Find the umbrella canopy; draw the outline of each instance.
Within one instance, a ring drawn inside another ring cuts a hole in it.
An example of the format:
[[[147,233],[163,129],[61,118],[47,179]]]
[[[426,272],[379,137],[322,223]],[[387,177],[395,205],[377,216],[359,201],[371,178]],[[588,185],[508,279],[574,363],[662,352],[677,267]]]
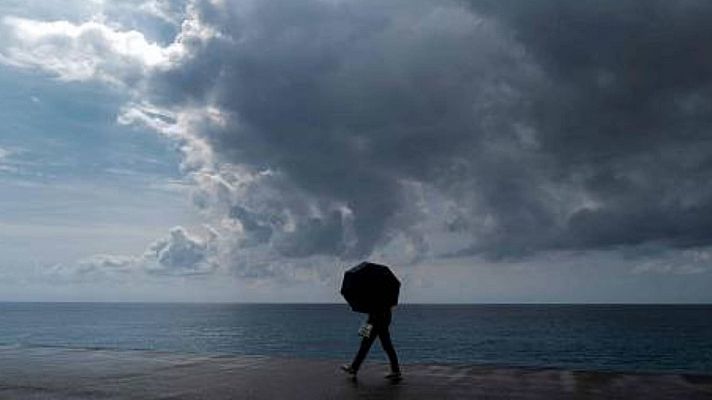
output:
[[[358,265],[346,271],[342,282],[341,293],[354,311],[358,312],[367,313],[394,306],[398,303],[398,299],[400,286],[400,282],[389,268],[383,265],[367,262],[363,262]]]

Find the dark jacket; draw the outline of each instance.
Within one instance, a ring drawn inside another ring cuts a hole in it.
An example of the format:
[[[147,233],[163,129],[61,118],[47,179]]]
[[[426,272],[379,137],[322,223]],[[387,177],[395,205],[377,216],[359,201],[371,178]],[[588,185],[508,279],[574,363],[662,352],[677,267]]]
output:
[[[369,313],[367,322],[371,324],[378,330],[385,328],[388,328],[391,322],[392,317],[390,308],[389,308],[375,312]]]

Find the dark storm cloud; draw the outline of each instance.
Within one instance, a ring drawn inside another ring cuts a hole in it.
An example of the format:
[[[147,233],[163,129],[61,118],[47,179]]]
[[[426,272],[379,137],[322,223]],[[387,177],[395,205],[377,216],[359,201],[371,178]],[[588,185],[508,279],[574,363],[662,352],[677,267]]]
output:
[[[571,2],[559,1],[500,2],[472,2],[473,9],[492,15],[512,29],[516,40],[524,45],[549,78],[552,84],[533,96],[529,120],[536,130],[541,154],[552,161],[558,175],[554,179],[578,184],[594,203],[569,215],[564,231],[565,237],[550,244],[554,247],[593,247],[637,244],[654,241],[682,247],[710,244],[712,193],[710,187],[712,151],[712,50],[709,44],[712,37],[712,3],[701,1],[595,1]]]
[[[263,1],[230,3],[224,8],[208,3],[199,3],[200,21],[218,30],[222,37],[197,46],[194,61],[155,78],[154,89],[164,103],[167,98],[182,104],[209,100],[228,116],[227,128],[203,132],[222,161],[283,174],[290,185],[316,198],[317,215],[305,215],[293,204],[283,204],[297,220],[293,233],[276,236],[275,248],[287,255],[331,254],[362,257],[413,222],[397,218],[413,200],[406,198],[403,188],[404,180],[435,182],[457,163],[470,164],[484,133],[480,115],[504,113],[519,79],[527,80],[518,47],[500,34],[497,26],[473,14],[457,2],[438,4],[428,1],[366,2],[333,2],[315,1],[293,2]],[[268,238],[266,225],[258,229],[254,218],[265,220],[265,213],[243,203],[232,207],[234,217],[242,221],[244,229]],[[349,229],[353,231],[354,241],[346,244]]]
[[[654,243],[678,247],[712,244],[712,136],[712,50],[712,6],[708,2],[576,1],[459,2],[451,1],[303,1],[197,2],[194,9],[202,23],[220,33],[206,40],[184,41],[194,56],[177,67],[154,75],[149,83],[152,101],[164,106],[211,104],[222,111],[227,123],[198,132],[209,142],[221,162],[274,174],[268,196],[260,187],[230,200],[230,217],[241,222],[244,234],[259,242],[270,243],[284,256],[299,257],[320,254],[363,257],[401,232],[411,232],[423,214],[406,185],[414,182],[454,204],[449,215],[442,215],[442,228],[472,238],[472,246],[460,251],[498,257],[523,255],[546,249],[587,249]]]

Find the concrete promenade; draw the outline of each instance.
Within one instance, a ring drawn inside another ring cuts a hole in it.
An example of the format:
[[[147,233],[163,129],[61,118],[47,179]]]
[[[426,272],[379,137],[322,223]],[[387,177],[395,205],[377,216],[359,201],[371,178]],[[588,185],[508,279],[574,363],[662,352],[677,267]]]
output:
[[[0,347],[0,399],[272,399],[677,399],[712,399],[712,376],[667,374],[631,374],[571,371],[550,369],[506,368],[479,366],[404,365],[405,380],[397,384],[388,383],[382,376],[388,371],[385,365],[367,361],[358,379],[354,382],[338,371],[336,361],[241,356],[211,357],[140,351],[119,351],[41,348]]]

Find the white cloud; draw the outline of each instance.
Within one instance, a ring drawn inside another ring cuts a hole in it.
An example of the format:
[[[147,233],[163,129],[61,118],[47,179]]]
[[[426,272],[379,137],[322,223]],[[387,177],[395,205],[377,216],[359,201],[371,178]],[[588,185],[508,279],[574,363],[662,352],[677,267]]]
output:
[[[147,39],[143,33],[136,30],[125,30],[103,22],[104,17],[98,15],[94,20],[82,23],[74,23],[64,20],[44,21],[8,16],[0,20],[0,32],[7,37],[0,49],[0,62],[16,67],[38,69],[55,75],[60,79],[70,81],[81,81],[98,80],[136,90],[136,86],[154,70],[168,69],[180,62],[189,52],[188,46],[194,45],[196,41],[206,40],[216,34],[213,30],[204,27],[190,18],[183,21],[180,33],[170,45],[163,46]],[[141,5],[152,13],[160,10],[156,2],[148,2]]]
[[[129,272],[134,266],[136,259],[129,256],[103,255],[95,255],[79,262],[75,271],[74,272],[80,275],[90,274],[98,272],[102,273],[121,272]]]
[[[61,264],[54,267],[50,272],[54,274],[60,274],[69,278],[90,278],[111,277],[116,278],[120,275],[130,274],[134,275],[177,276],[190,276],[210,274],[217,271],[216,255],[214,247],[215,236],[209,233],[205,239],[189,234],[184,227],[177,226],[172,229],[167,237],[162,238],[151,244],[143,254],[134,256],[103,254],[97,254],[74,263],[65,265]]]
[[[2,21],[13,37],[10,45],[3,48],[1,61],[19,67],[40,69],[57,75],[60,79],[82,81],[96,79],[118,84],[135,82],[143,76],[145,69],[165,64],[167,59],[164,49],[153,43],[148,43],[141,33],[134,31],[122,32],[114,30],[99,22],[88,22],[78,25],[65,21],[44,22],[18,18],[6,17]]]
[[[214,261],[214,250],[211,246],[215,238],[211,235],[205,240],[192,236],[182,227],[175,227],[170,231],[170,235],[153,243],[142,257],[142,261],[148,273],[174,275],[198,275],[213,272],[217,267]]]
[[[117,123],[125,125],[141,125],[151,129],[179,143],[181,151],[184,157],[181,163],[182,170],[187,171],[213,170],[214,166],[214,157],[212,149],[205,140],[195,134],[199,127],[208,126],[219,126],[223,124],[220,114],[216,109],[209,107],[183,108],[176,110],[158,107],[144,101],[139,103],[128,103],[120,111],[117,118]]]
[[[9,173],[15,173],[19,171],[16,165],[12,162],[10,158],[14,153],[14,152],[8,149],[0,147],[0,173],[4,172]]]

